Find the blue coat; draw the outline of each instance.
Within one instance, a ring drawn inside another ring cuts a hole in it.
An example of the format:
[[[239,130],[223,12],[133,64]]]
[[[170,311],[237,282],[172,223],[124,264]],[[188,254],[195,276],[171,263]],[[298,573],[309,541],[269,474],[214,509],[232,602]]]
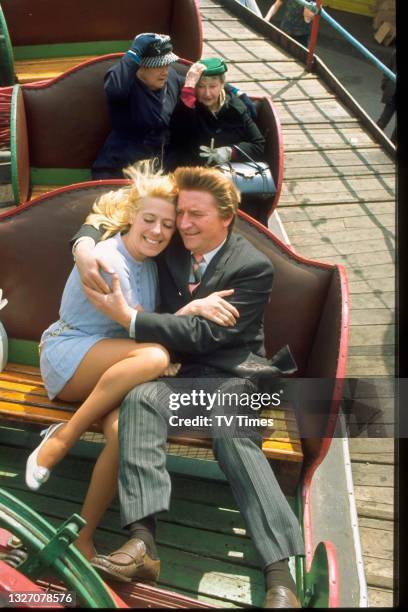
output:
[[[162,149],[167,143],[169,136],[169,126],[170,118],[179,96],[184,79],[173,68],[169,69],[168,80],[165,87],[158,91],[151,91],[142,81],[137,78],[135,62],[125,54],[105,75],[104,86],[108,102],[112,130],[97,157],[92,168],[93,178],[120,177],[122,168],[138,160],[162,155]]]

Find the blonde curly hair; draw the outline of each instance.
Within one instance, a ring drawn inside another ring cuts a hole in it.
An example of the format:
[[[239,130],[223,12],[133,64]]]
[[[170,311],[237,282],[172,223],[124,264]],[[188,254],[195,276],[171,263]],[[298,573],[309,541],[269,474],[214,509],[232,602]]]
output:
[[[163,174],[162,170],[155,170],[155,160],[143,160],[124,169],[124,174],[132,180],[131,184],[117,190],[108,192],[100,197],[92,207],[92,211],[86,218],[85,223],[91,225],[97,229],[104,228],[103,240],[119,232],[124,233],[130,229],[132,216],[140,209],[143,199],[147,197],[160,198],[176,205],[178,193],[177,187],[172,177]]]

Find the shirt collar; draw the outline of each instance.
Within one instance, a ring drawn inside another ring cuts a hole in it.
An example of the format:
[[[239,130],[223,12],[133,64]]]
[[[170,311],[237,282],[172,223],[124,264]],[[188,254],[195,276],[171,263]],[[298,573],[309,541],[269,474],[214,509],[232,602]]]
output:
[[[225,243],[227,239],[226,237],[223,242],[214,249],[204,254],[203,255],[203,264],[204,262],[207,267],[211,261],[218,251],[222,248]]]

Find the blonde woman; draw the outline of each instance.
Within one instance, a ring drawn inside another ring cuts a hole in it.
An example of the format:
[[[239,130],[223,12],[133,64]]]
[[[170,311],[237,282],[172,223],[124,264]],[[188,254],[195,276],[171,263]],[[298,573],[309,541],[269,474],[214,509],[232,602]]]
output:
[[[43,334],[40,345],[40,363],[42,375],[50,399],[57,398],[71,402],[84,401],[68,422],[51,426],[46,432],[44,439],[28,458],[26,470],[26,485],[36,491],[48,478],[52,467],[61,460],[80,437],[94,423],[101,419],[106,440],[106,445],[97,461],[82,512],[87,524],[81,532],[77,546],[86,557],[91,558],[96,553],[92,540],[93,532],[116,490],[117,482],[118,450],[117,428],[118,414],[117,407],[125,395],[138,384],[152,380],[164,373],[168,374],[169,358],[167,350],[156,343],[137,343],[130,339],[125,329],[96,310],[87,299],[82,288],[76,264],[67,281],[62,298],[59,320],[51,325]],[[153,259],[167,247],[175,230],[176,205],[177,191],[172,178],[152,171],[152,163],[142,161],[137,167],[127,169],[126,173],[132,180],[132,185],[103,195],[95,205],[85,223],[106,229],[102,240],[95,249],[112,270],[114,282],[119,282],[129,306],[138,310],[155,311],[158,300],[158,280],[156,264]],[[199,314],[213,320],[216,309],[210,296],[204,300],[195,300],[182,309],[179,314]],[[215,300],[231,311],[233,307],[217,295]],[[236,318],[232,315],[226,325],[234,324]],[[105,280],[110,284],[110,274],[103,273]],[[227,296],[232,292],[221,292]]]

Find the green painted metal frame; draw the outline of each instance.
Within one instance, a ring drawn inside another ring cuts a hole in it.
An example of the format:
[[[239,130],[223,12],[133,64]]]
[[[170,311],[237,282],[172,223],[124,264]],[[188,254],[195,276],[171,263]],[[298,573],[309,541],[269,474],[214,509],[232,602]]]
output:
[[[63,186],[92,180],[91,170],[87,168],[42,168],[30,167],[30,185],[52,185]]]
[[[69,546],[77,537],[80,529],[86,522],[77,514],[73,515],[57,530],[24,503],[3,489],[0,489],[0,525],[11,532],[21,540],[28,550],[29,556],[17,569],[33,581],[50,568],[61,578],[68,588],[74,590],[78,596],[79,601],[84,607],[97,608],[105,607],[114,608],[118,607],[97,573],[76,548]]]
[[[119,52],[125,52],[129,47],[132,41],[130,40],[113,40],[111,41],[97,41],[66,43],[61,43],[34,45],[17,46],[13,48],[15,60],[21,60],[72,57],[86,55],[102,55]]]
[[[17,140],[17,102],[19,93],[21,88],[19,84],[13,86],[10,117],[10,139],[11,161],[11,167],[12,189],[14,200],[17,205],[20,201],[20,195],[18,183],[18,168],[17,149],[18,145]]]
[[[35,366],[39,366],[38,342],[34,341],[22,340],[9,338],[8,343],[9,356],[8,358],[9,362]]]
[[[15,74],[14,67],[13,50],[7,26],[3,11],[0,5],[0,86],[4,86],[13,85],[15,82]]]

